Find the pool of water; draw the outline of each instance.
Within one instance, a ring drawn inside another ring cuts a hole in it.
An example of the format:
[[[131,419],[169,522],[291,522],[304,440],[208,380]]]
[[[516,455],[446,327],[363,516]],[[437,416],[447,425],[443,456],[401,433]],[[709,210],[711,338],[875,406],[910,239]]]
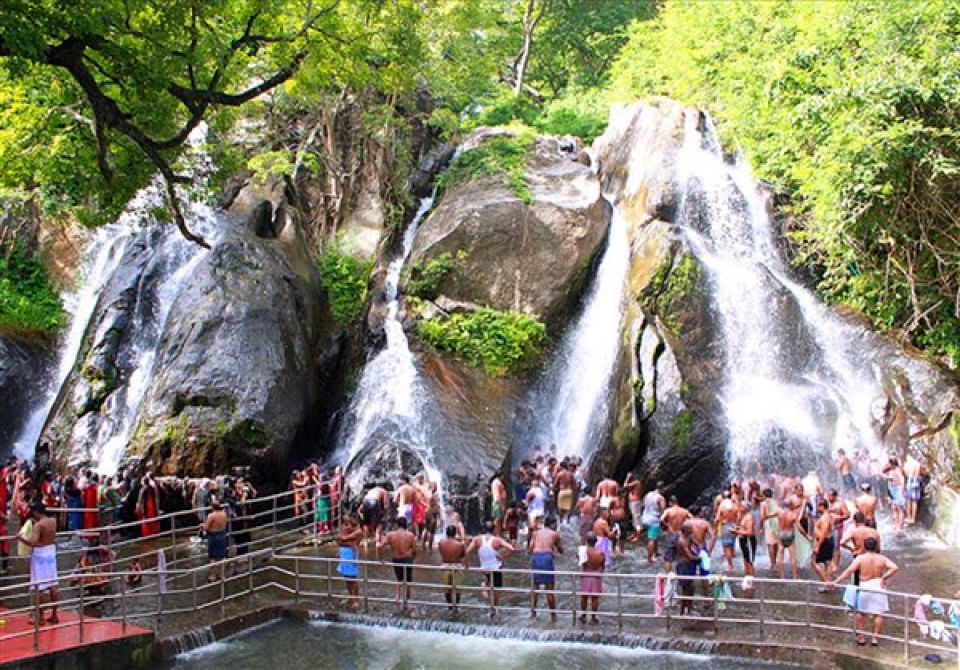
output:
[[[651,651],[590,644],[493,639],[448,633],[428,632],[321,622],[304,623],[290,620],[281,620],[178,656],[168,667],[172,670],[208,670],[213,667],[235,670],[259,670],[266,667],[290,669],[325,668],[344,670],[569,670],[584,668],[603,668],[607,670],[645,669],[672,670],[738,670],[757,667],[757,661],[740,661],[703,655]],[[784,668],[789,666],[763,664],[763,668]]]

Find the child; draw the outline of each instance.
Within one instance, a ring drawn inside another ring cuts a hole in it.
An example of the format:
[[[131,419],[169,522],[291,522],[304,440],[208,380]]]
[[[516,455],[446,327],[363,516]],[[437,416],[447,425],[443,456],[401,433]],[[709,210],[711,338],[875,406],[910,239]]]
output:
[[[142,569],[139,558],[133,558],[130,565],[129,570],[130,574],[125,577],[127,584],[132,585],[139,585],[142,581]]]
[[[317,523],[317,533],[324,534],[331,532],[330,518],[331,502],[331,493],[329,484],[325,483],[321,485],[320,494],[316,500],[315,515],[315,519]]]
[[[508,505],[504,518],[504,522],[508,533],[508,537],[511,544],[517,543],[518,533],[521,514],[517,501],[511,501]]]

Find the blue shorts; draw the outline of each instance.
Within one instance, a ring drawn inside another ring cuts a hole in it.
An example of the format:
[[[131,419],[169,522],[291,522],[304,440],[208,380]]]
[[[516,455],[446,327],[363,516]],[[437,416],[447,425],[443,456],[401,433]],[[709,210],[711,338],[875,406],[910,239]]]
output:
[[[228,546],[228,539],[225,531],[212,532],[207,534],[208,552],[208,558],[212,560],[222,560],[226,558]]]
[[[358,575],[358,567],[355,561],[357,557],[357,552],[352,546],[339,546],[339,557],[341,560],[337,567],[337,572],[342,576],[348,579],[356,579]]]
[[[646,534],[648,540],[655,541],[659,539],[661,535],[661,527],[659,523],[654,524],[645,524]]]
[[[536,552],[531,555],[531,568],[533,572],[534,585],[547,585],[555,583],[554,569],[555,571],[554,558],[552,552]]]

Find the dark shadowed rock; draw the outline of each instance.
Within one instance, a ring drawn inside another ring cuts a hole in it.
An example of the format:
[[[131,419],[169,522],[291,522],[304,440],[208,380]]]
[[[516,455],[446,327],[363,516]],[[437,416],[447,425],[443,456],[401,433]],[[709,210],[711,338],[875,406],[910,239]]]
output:
[[[30,410],[43,400],[55,356],[55,352],[53,343],[36,340],[31,341],[6,335],[0,334],[0,446],[0,459],[10,455],[13,441],[29,417]]]
[[[338,335],[323,299],[315,264],[309,257],[293,225],[286,225],[275,240],[259,236],[266,219],[276,231],[275,219],[258,204],[253,219],[228,231],[196,268],[192,280],[174,303],[157,353],[157,371],[144,402],[132,451],[160,464],[163,471],[197,475],[224,470],[227,466],[254,465],[261,479],[277,475],[292,457],[291,451],[318,397],[321,372],[337,353]]]

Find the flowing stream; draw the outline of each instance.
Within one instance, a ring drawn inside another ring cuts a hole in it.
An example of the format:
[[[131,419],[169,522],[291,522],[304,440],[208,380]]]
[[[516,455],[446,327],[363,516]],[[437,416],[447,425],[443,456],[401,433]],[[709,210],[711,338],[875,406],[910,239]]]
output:
[[[882,391],[865,361],[851,347],[853,329],[831,314],[807,289],[790,279],[775,242],[774,229],[764,196],[744,163],[730,164],[723,159],[708,123],[705,132],[697,129],[697,116],[689,114],[677,170],[683,194],[677,218],[684,238],[706,271],[715,310],[719,317],[724,355],[724,386],[720,391],[730,433],[729,450],[734,468],[761,461],[773,467],[814,468],[839,448],[881,449],[875,430],[872,409]]]
[[[614,206],[603,256],[589,290],[581,313],[563,336],[556,355],[534,392],[533,408],[535,424],[528,443],[530,447],[544,449],[560,456],[576,456],[588,461],[607,433],[613,395],[611,385],[620,346],[625,303],[625,287],[630,259],[630,249],[624,215]]]
[[[367,476],[367,468],[377,459],[372,456],[378,449],[380,458],[392,451],[396,458],[394,470],[401,473],[405,468],[401,454],[410,453],[424,468],[431,481],[440,484],[443,477],[435,465],[423,415],[431,400],[418,371],[401,319],[399,284],[402,270],[412,249],[420,223],[433,206],[434,196],[422,199],[416,214],[404,233],[401,253],[389,264],[384,287],[387,309],[384,325],[386,346],[374,354],[364,367],[355,395],[351,403],[335,460],[346,465],[358,464],[348,468],[347,477],[353,491],[360,491]]]

